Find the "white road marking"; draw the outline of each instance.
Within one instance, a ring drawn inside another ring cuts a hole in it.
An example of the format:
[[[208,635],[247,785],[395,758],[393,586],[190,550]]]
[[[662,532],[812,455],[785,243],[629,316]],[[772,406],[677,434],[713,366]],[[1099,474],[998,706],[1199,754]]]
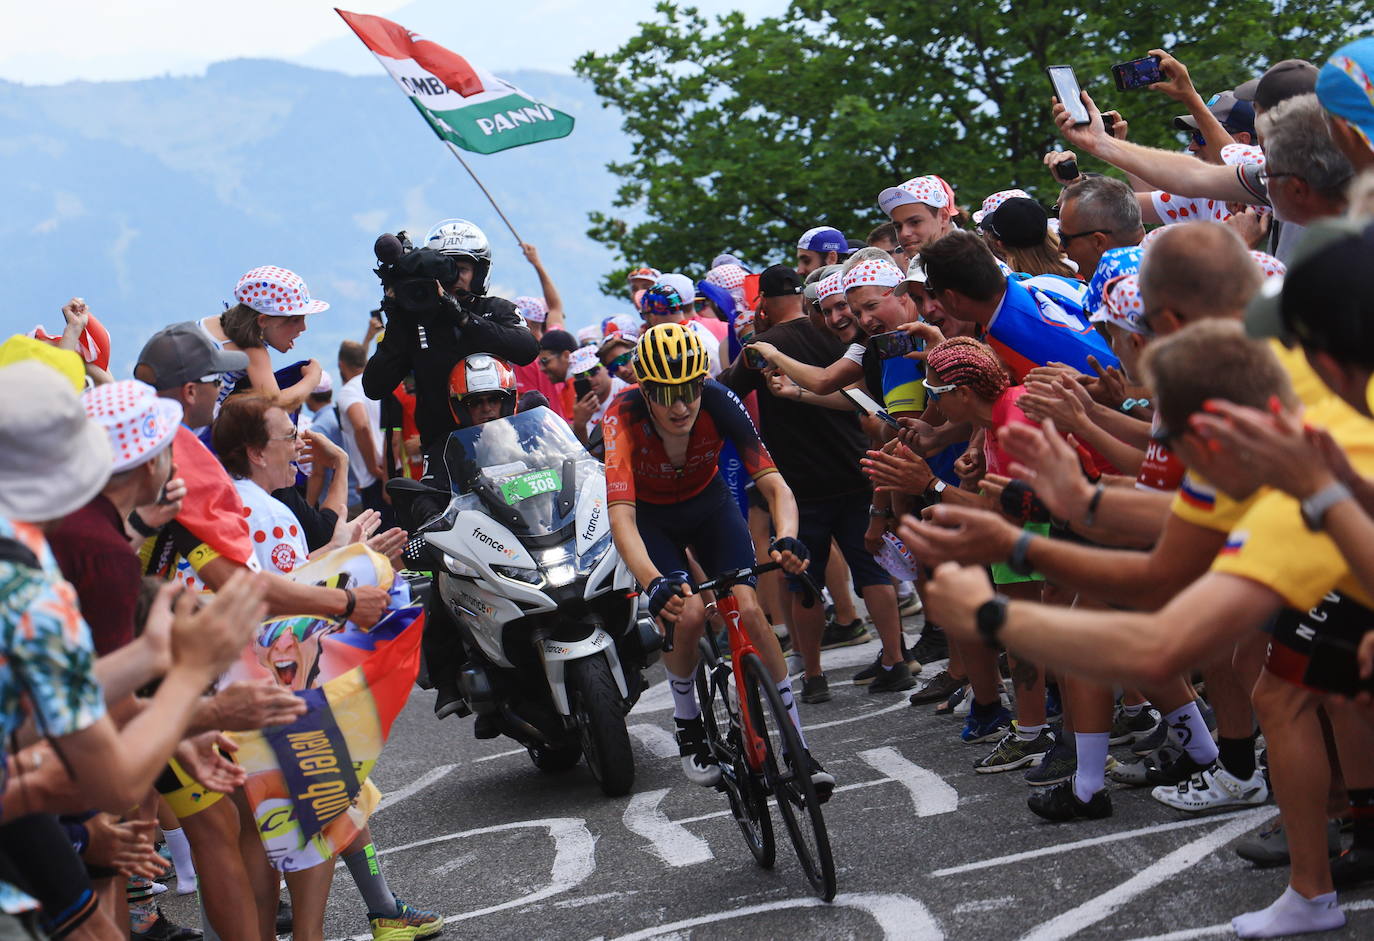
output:
[[[1160,935],[1138,938],[1132,941],[1189,941],[1193,939],[1213,937],[1234,937],[1234,930],[1229,921],[1225,923],[1191,929],[1185,929]],[[1374,900],[1366,899],[1352,902],[1340,906],[1343,911],[1352,912],[1374,909]]]
[[[634,794],[624,812],[623,824],[632,832],[650,841],[650,850],[670,867],[682,867],[709,861],[715,857],[706,841],[694,835],[678,822],[671,821],[659,806],[670,789],[658,789]]]
[[[813,724],[803,721],[804,731],[808,733],[818,730],[870,719],[874,717],[909,707],[907,700],[903,696],[898,696],[898,701],[887,706],[874,710],[866,711],[862,714],[842,719]]]
[[[957,811],[959,799],[957,791],[938,775],[907,760],[895,747],[882,747],[858,752],[857,757],[892,780],[903,785],[909,792],[917,817],[927,817]]]
[[[881,937],[908,939],[915,941],[941,941],[944,936],[938,924],[923,904],[905,895],[869,893],[839,894],[830,905],[814,897],[788,899],[737,908],[660,925],[616,938],[611,941],[645,941],[700,926],[782,909],[839,907],[858,909],[872,916],[881,932]]]
[[[547,829],[554,842],[554,858],[549,882],[544,886],[515,899],[445,918],[444,923],[448,924],[530,904],[567,891],[589,878],[595,869],[594,849],[595,840],[582,818],[547,818],[537,820],[521,821],[447,834],[381,850],[376,855],[381,856],[471,837],[520,829],[541,828]],[[371,934],[347,937],[336,941],[370,941]]]
[[[494,760],[515,755],[528,755],[528,750],[522,747],[473,759],[474,763]]]
[[[958,866],[935,870],[930,875],[937,877],[948,876],[1015,863],[1044,856],[1060,855],[1075,850],[1162,832],[1208,825],[1229,819],[1242,811],[1233,813],[1221,814],[1189,819],[1113,833],[1077,841],[1052,845],[1039,849],[1016,853]]]
[[[1234,816],[1215,829],[1157,860],[1114,888],[1043,923],[1024,935],[1020,941],[1056,941],[1070,936],[1109,917],[1112,913],[1145,892],[1188,869],[1219,848],[1254,828],[1261,820],[1273,815],[1273,808],[1257,808]]]
[[[627,726],[627,731],[641,742],[656,758],[679,758],[679,751],[676,739],[674,735],[661,727],[646,723],[635,723]]]
[[[554,903],[554,908],[569,909],[625,898],[638,893],[636,889],[631,891],[603,893],[579,898],[565,900]]]
[[[385,794],[374,811],[374,815],[393,805],[410,797],[441,779],[458,766],[455,764],[447,764],[431,769],[409,784],[392,792]]]

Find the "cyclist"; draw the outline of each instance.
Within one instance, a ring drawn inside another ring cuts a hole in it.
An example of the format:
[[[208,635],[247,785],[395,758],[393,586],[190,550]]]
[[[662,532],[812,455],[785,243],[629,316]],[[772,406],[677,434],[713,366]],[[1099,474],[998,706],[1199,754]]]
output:
[[[674,700],[674,716],[684,772],[692,782],[712,787],[721,775],[708,749],[693,680],[706,610],[688,583],[686,549],[691,548],[697,562],[710,574],[754,565],[754,549],[745,522],[718,471],[718,456],[725,441],[732,441],[768,506],[777,532],[769,553],[790,574],[805,570],[809,553],[797,538],[797,504],[739,400],[727,388],[708,378],[709,354],[698,336],[679,322],[652,326],[638,341],[633,362],[639,385],[621,392],[604,416],[607,490],[612,532],[617,550],[646,593],[651,614],[662,623],[675,625],[675,649],[663,655]],[[801,725],[781,649],[760,608],[753,578],[734,587],[744,625],[775,682],[800,736]],[[828,798],[835,781],[807,751],[801,756],[821,800]]]

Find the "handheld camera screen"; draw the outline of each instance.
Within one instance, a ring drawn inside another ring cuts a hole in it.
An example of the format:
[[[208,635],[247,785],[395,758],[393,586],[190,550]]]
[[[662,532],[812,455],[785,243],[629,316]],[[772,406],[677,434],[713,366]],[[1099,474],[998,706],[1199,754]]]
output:
[[[881,358],[886,359],[906,355],[914,350],[914,343],[910,334],[901,330],[877,334],[872,337],[874,346]]]
[[[1147,56],[1138,59],[1112,66],[1112,72],[1118,89],[1123,91],[1143,88],[1161,80],[1160,59],[1155,56]]]
[[[861,413],[876,417],[894,428],[901,428],[900,424],[893,418],[873,399],[864,392],[855,388],[841,390],[843,395],[850,400]]]
[[[1048,66],[1048,74],[1057,98],[1064,105],[1076,124],[1085,125],[1089,123],[1089,116],[1086,106],[1082,101],[1080,86],[1071,66],[1063,65]]]

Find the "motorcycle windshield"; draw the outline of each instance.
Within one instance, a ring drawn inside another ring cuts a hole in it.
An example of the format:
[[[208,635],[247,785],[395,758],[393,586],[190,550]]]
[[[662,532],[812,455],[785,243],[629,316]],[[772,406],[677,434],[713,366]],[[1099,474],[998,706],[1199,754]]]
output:
[[[578,482],[588,480],[597,463],[574,436],[567,422],[543,406],[451,433],[444,455],[455,492],[479,495],[490,514],[517,533],[538,536],[559,532],[574,521]]]

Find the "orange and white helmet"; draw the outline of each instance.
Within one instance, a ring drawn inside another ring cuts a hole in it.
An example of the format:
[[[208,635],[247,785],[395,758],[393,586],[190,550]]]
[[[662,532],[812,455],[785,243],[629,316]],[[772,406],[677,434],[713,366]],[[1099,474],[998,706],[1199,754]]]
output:
[[[449,379],[450,408],[460,427],[466,427],[472,424],[468,404],[475,397],[496,394],[502,397],[501,416],[514,415],[517,395],[515,373],[505,361],[485,353],[471,354],[453,367]]]

